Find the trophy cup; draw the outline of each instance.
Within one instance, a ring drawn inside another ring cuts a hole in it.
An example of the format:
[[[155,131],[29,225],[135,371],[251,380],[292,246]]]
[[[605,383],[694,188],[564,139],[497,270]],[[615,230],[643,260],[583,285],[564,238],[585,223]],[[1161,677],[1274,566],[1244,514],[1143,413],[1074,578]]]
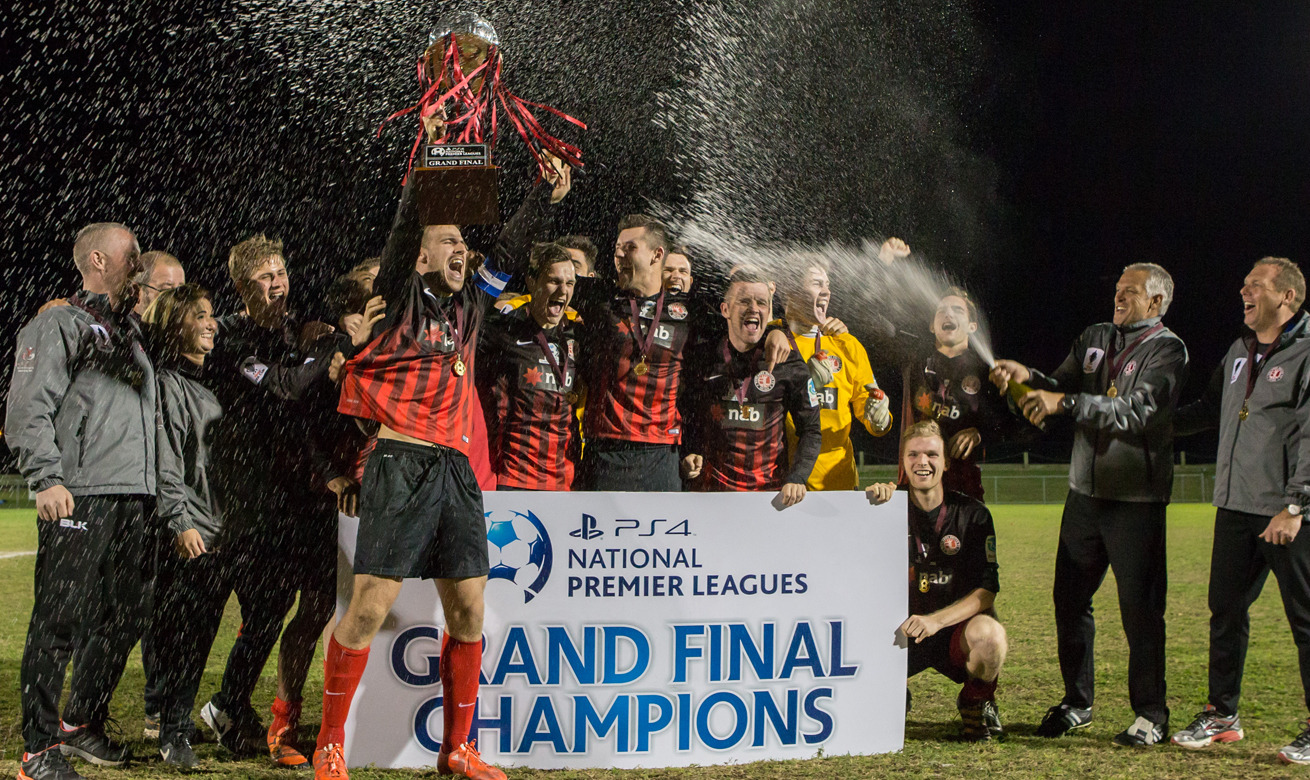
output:
[[[547,133],[531,109],[542,109],[586,130],[586,124],[551,107],[524,100],[508,90],[501,80],[502,62],[498,34],[489,22],[469,12],[442,19],[430,35],[427,49],[418,58],[417,69],[422,95],[416,104],[393,114],[382,123],[416,111],[421,125],[411,153],[408,174],[415,177],[421,224],[493,224],[499,222],[497,169],[491,157],[497,138],[498,124],[508,121],[523,139],[538,166],[539,176],[549,170],[551,156],[575,167],[582,167],[581,150]]]

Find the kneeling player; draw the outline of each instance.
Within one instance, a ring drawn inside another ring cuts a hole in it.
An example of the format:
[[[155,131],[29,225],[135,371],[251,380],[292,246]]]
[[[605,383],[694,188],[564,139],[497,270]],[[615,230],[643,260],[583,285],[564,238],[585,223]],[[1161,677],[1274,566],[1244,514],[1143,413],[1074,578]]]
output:
[[[907,428],[901,443],[901,464],[909,479],[910,615],[900,628],[909,641],[908,676],[932,667],[963,686],[956,702],[963,722],[963,736],[970,740],[986,740],[1003,735],[994,695],[1007,650],[1006,631],[996,619],[993,604],[999,588],[993,521],[985,505],[960,493],[944,491],[942,477],[949,463],[941,430],[935,422],[924,421]],[[865,492],[872,504],[886,503],[897,489],[894,482],[870,485]]]
[[[801,502],[822,444],[817,393],[798,351],[793,350],[787,360],[770,370],[765,353],[765,331],[772,314],[768,282],[750,272],[738,271],[731,279],[720,310],[728,325],[728,337],[706,345],[701,357],[691,362],[705,371],[691,387],[687,453],[682,462],[683,476],[692,481],[694,489],[710,491],[756,491],[779,490],[778,509]],[[794,421],[799,441],[793,462],[788,466],[785,432],[788,413]]]

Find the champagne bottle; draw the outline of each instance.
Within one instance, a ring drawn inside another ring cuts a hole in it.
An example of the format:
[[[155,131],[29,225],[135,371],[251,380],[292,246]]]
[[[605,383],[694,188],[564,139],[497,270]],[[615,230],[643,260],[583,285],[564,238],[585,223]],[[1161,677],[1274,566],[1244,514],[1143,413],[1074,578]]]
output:
[[[1022,399],[1029,393],[1033,391],[1032,387],[1026,384],[1011,379],[1007,383],[1007,392],[1016,409],[1022,410]],[[1045,421],[1035,425],[1041,430],[1045,430]]]

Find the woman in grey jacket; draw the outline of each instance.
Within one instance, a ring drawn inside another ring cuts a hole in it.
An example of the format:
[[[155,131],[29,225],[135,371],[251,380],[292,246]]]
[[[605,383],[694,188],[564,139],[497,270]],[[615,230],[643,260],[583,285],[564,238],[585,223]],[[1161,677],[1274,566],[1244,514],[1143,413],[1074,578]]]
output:
[[[187,284],[161,293],[143,315],[157,354],[161,422],[157,442],[159,478],[157,516],[174,537],[175,554],[162,554],[156,586],[152,631],[161,690],[160,753],[165,763],[189,769],[197,761],[190,744],[193,728],[191,713],[206,659],[218,629],[231,586],[223,556],[216,554],[223,543],[221,516],[215,507],[208,478],[208,431],[223,415],[217,397],[203,383],[204,358],[213,348],[217,328],[208,291],[196,284]]]

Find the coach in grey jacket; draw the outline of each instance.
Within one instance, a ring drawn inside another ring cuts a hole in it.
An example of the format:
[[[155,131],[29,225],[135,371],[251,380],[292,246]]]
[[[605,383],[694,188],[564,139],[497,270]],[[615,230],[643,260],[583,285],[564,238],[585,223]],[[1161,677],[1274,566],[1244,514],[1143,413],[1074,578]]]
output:
[[[1180,409],[1176,423],[1179,435],[1219,427],[1214,503],[1217,508],[1209,583],[1210,635],[1208,704],[1189,727],[1173,736],[1174,743],[1192,748],[1242,739],[1243,733],[1237,713],[1249,631],[1249,607],[1260,594],[1271,568],[1276,577],[1296,645],[1306,705],[1310,709],[1310,534],[1301,532],[1303,510],[1310,502],[1310,317],[1300,310],[1305,298],[1305,279],[1297,266],[1284,258],[1265,258],[1257,262],[1244,281],[1242,292],[1244,323],[1250,331],[1233,343],[1201,399]],[[1284,763],[1310,764],[1310,727],[1277,754]]]
[[[23,773],[33,779],[60,775],[66,768],[59,750],[117,766],[127,751],[103,735],[109,702],[130,651],[144,628],[153,557],[147,525],[155,490],[156,381],[133,310],[139,249],[132,231],[116,223],[96,223],[80,230],[72,253],[83,278],[83,290],[64,305],[37,315],[19,334],[6,415],[6,439],[37,498],[39,542],[35,571],[35,601],[21,664],[21,693],[25,747]],[[80,651],[62,721],[76,728],[63,729],[57,708],[65,670],[75,646]]]
[[[1094,621],[1091,602],[1109,566],[1115,571],[1124,630],[1129,644],[1129,696],[1137,720],[1113,738],[1116,745],[1151,746],[1164,739],[1169,714],[1165,701],[1165,600],[1166,596],[1165,513],[1172,486],[1172,413],[1187,372],[1188,355],[1183,342],[1160,322],[1173,297],[1173,281],[1159,265],[1140,263],[1126,267],[1116,287],[1113,322],[1094,325],[1084,331],[1061,366],[1048,377],[1012,361],[999,361],[991,376],[1003,389],[1009,381],[1028,382],[1035,388],[1020,401],[1025,415],[1035,424],[1052,415],[1069,414],[1075,428],[1069,492],[1062,519],[1053,590],[1059,658],[1066,689],[1063,701],[1048,711],[1036,734],[1054,738],[1090,723],[1094,692]]]

